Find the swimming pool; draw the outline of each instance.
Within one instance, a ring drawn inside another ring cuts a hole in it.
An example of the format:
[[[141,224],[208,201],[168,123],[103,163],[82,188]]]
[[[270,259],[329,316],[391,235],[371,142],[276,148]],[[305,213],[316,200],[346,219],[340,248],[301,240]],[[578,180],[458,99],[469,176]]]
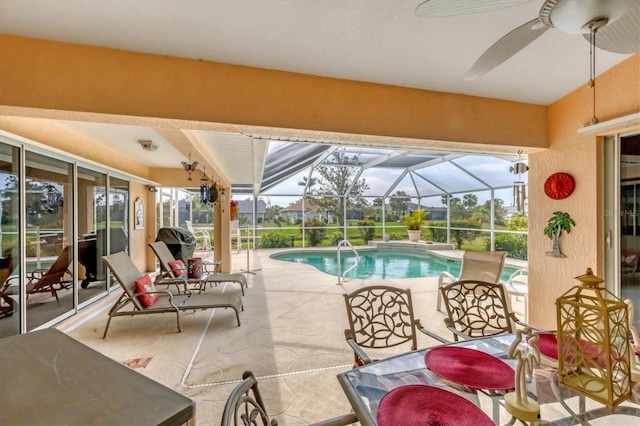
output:
[[[395,279],[402,278],[435,277],[439,276],[441,272],[446,271],[457,277],[460,272],[460,260],[446,259],[427,253],[417,253],[393,251],[380,251],[372,249],[370,250],[359,250],[360,260],[357,267],[347,275],[351,278],[368,279]],[[327,274],[337,276],[337,257],[335,251],[310,251],[289,252],[271,255],[271,259],[308,264]],[[355,263],[355,255],[351,252],[341,252],[341,271],[343,272]],[[506,267],[504,268],[502,279],[506,281],[515,269]]]

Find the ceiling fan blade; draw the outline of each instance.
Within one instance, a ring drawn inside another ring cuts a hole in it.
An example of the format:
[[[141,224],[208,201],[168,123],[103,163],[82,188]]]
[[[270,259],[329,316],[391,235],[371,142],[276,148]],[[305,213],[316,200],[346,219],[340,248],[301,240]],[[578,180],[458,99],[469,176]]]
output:
[[[601,49],[616,53],[630,54],[640,52],[640,1],[637,1],[621,18],[599,29],[596,34],[596,46]],[[589,42],[589,34],[584,34],[585,39]]]
[[[486,51],[482,55],[473,65],[466,75],[465,80],[472,80],[481,76],[495,68],[517,53],[532,42],[549,29],[549,27],[544,25],[538,25],[540,19],[536,18],[509,32],[494,44]]]
[[[510,7],[525,3],[532,0],[427,0],[416,7],[414,14],[418,17],[429,18],[455,16],[491,11]]]

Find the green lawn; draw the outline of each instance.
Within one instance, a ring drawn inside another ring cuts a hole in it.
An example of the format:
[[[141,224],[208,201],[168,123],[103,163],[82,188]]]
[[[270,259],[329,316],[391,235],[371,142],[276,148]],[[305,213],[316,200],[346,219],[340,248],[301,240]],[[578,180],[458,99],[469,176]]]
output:
[[[294,247],[302,247],[302,237],[301,226],[298,224],[282,224],[279,227],[275,222],[259,224],[257,228],[257,235],[261,236],[267,233],[276,233],[284,236],[285,239],[290,240],[292,236],[294,240]],[[366,244],[361,235],[356,220],[351,220],[347,222],[347,238],[353,245],[362,245]],[[479,237],[472,241],[463,243],[462,249],[472,251],[480,251],[485,249],[485,238],[489,237],[489,232],[484,232]],[[407,228],[403,223],[387,222],[386,231],[389,234],[395,234],[396,237],[402,240],[407,240],[406,233]],[[325,237],[319,246],[329,246],[331,237],[334,233],[343,231],[343,227],[337,224],[326,224]],[[375,222],[376,230],[373,240],[382,240],[382,222]],[[242,244],[246,246],[246,229],[241,229]],[[506,230],[506,226],[502,225],[496,225],[494,230]],[[481,229],[489,231],[489,224],[483,224]],[[426,229],[430,222],[428,220],[423,228]],[[307,246],[310,240],[307,236],[306,240]],[[233,249],[237,248],[234,239]],[[253,248],[252,240],[249,247]]]

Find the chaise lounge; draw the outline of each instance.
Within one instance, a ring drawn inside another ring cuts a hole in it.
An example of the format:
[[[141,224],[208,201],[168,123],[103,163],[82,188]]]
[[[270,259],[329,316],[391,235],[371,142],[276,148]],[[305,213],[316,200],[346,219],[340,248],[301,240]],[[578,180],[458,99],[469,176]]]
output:
[[[162,272],[161,276],[159,275],[156,280],[156,285],[163,284],[183,285],[186,290],[188,284],[196,285],[198,290],[202,291],[207,283],[211,284],[215,284],[227,282],[234,282],[239,284],[243,296],[244,294],[244,288],[248,287],[246,277],[242,274],[224,274],[222,273],[206,274],[199,278],[187,278],[184,273],[180,273],[170,264],[176,261],[171,252],[163,241],[157,241],[149,244],[159,261]]]
[[[122,251],[102,258],[120,284],[124,291],[109,312],[109,316],[102,339],[106,338],[111,319],[118,316],[129,316],[153,314],[176,313],[178,332],[182,331],[180,327],[180,311],[203,310],[214,308],[234,308],[238,327],[240,323],[239,312],[243,308],[240,296],[234,293],[196,294],[189,293],[180,295],[175,295],[165,290],[155,290],[148,275],[140,273],[130,257]],[[150,287],[145,287],[143,291],[139,292],[135,286],[146,278]],[[147,297],[156,298],[150,305],[146,300]],[[130,304],[132,310],[124,310]]]

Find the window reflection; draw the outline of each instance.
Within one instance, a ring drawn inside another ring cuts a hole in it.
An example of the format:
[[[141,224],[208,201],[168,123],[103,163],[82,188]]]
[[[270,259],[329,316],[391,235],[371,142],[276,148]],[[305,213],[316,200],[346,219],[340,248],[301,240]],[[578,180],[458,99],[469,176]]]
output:
[[[19,303],[18,292],[20,256],[19,243],[19,204],[18,196],[20,188],[19,173],[19,148],[0,143],[0,338],[5,337],[19,333]]]
[[[73,309],[74,305],[73,294],[73,281],[69,272],[73,257],[73,238],[72,229],[73,217],[72,194],[73,169],[71,164],[35,153],[26,152],[25,204],[26,210],[26,272],[23,287],[26,294],[27,330],[29,331]]]
[[[109,177],[109,221],[108,225],[109,239],[109,253],[111,254],[123,251],[128,251],[129,215],[129,182],[115,177]],[[116,281],[111,279],[111,286],[118,285]]]
[[[80,288],[78,293],[79,304],[107,290],[106,281],[106,267],[100,258],[107,254],[107,236],[105,232],[107,225],[107,199],[106,174],[79,167],[77,180],[78,196],[78,273]]]

